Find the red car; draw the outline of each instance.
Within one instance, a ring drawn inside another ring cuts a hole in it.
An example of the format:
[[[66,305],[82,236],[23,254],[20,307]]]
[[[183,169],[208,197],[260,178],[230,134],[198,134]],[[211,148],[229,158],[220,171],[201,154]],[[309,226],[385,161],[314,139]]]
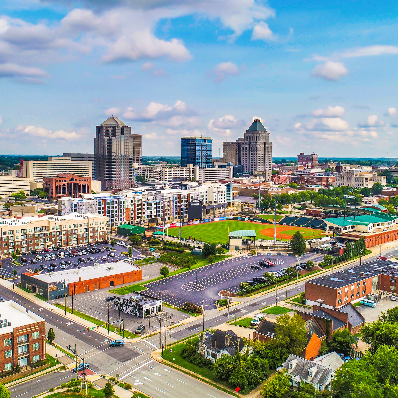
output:
[[[379,259],[385,261],[389,260],[388,259],[387,257],[381,256],[380,255]]]

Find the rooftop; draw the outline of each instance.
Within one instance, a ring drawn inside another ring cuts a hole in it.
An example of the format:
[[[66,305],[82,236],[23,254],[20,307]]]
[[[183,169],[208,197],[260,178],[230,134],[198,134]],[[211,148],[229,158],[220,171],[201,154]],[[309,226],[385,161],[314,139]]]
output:
[[[238,230],[229,233],[229,237],[256,237],[256,231],[254,230]]]
[[[21,218],[1,219],[0,222],[0,226],[3,225],[15,226],[16,225],[24,225],[38,221],[47,220],[57,222],[69,220],[80,220],[95,217],[105,217],[99,214],[93,214],[87,213],[83,214],[75,213],[70,214],[61,216],[48,215],[44,215],[40,217],[38,216],[25,216]]]
[[[44,319],[30,311],[27,311],[25,307],[13,301],[7,301],[3,302],[0,302],[0,325],[6,325],[0,327],[0,333],[3,334],[12,332],[14,328],[27,325],[32,324],[39,322],[44,321]],[[11,323],[11,325],[8,324]]]
[[[392,266],[393,262],[381,260],[378,260],[367,263],[343,271],[339,271],[335,273],[317,278],[306,282],[335,289],[344,287],[349,285],[378,275],[385,274],[398,277],[398,270]]]
[[[122,126],[126,126],[124,122],[123,122],[118,118],[112,115],[111,117],[110,117],[100,125],[105,126],[109,126],[113,125]]]
[[[107,263],[91,266],[84,267],[80,269],[71,269],[48,273],[36,274],[28,274],[39,280],[40,280],[49,284],[56,283],[61,283],[65,282],[67,284],[78,282],[80,277],[82,282],[83,281],[97,278],[125,273],[139,270],[140,268],[132,264],[123,261],[119,261],[114,263]]]
[[[383,223],[395,220],[397,218],[383,213],[376,213],[378,214],[367,215],[349,216],[345,218],[340,217],[336,218],[326,218],[325,221],[332,224],[342,227],[352,225],[367,225],[372,224]]]
[[[254,119],[253,123],[251,125],[247,131],[267,131],[261,122],[260,119]]]

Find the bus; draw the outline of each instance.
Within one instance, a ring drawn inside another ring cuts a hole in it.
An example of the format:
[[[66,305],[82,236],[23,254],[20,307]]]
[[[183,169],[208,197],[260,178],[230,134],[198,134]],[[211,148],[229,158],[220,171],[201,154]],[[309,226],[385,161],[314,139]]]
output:
[[[366,299],[362,299],[360,302],[361,306],[362,305],[368,306],[374,308],[376,307],[376,303],[372,300]]]

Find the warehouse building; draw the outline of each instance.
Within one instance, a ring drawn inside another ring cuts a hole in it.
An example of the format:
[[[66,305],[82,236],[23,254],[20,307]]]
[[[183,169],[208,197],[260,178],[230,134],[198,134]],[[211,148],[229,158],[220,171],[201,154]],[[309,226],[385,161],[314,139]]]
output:
[[[14,369],[18,365],[22,368],[46,359],[46,333],[45,320],[21,306],[13,301],[0,302],[0,372],[6,372]]]
[[[49,273],[32,273],[26,272],[21,275],[21,283],[23,288],[38,294],[49,300],[55,299],[69,295],[69,296],[95,290],[117,286],[142,280],[142,269],[129,263],[123,261],[119,261],[114,263],[108,263],[84,267],[80,269],[73,269],[65,270]]]
[[[318,305],[321,303],[323,307],[336,308],[343,307],[349,303],[358,301],[370,294],[377,292],[378,290],[395,293],[398,279],[398,269],[394,266],[397,264],[390,261],[378,260],[329,275],[323,276],[306,282],[305,287],[305,293],[307,304],[312,305]]]

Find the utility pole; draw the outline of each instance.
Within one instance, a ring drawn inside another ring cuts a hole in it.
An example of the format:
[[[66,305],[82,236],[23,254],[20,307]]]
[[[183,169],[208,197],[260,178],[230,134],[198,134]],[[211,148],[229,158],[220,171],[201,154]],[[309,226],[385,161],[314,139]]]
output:
[[[261,183],[259,179],[259,196],[258,200],[259,214],[261,213]]]
[[[110,332],[110,324],[109,326],[110,320],[110,307],[109,307],[110,305],[108,301],[107,321],[107,324],[108,336]]]
[[[71,306],[72,314],[74,313],[74,299],[75,289],[75,285],[73,285],[72,296]]]
[[[227,297],[228,312],[228,318],[229,320],[230,312],[230,302],[229,293]]]
[[[167,349],[167,320],[168,314],[166,311],[165,324],[165,334],[164,332],[165,336],[165,349]]]
[[[65,300],[64,305],[64,312],[66,316],[66,281],[64,278],[64,302]]]
[[[275,197],[275,212],[274,229],[274,250],[276,250],[276,238],[277,234],[276,230],[277,231],[276,227],[277,219],[276,214],[277,206],[277,202]]]
[[[205,314],[204,303],[204,299],[202,302],[202,309],[203,317],[202,316],[203,323],[202,321],[203,333],[205,330]]]

